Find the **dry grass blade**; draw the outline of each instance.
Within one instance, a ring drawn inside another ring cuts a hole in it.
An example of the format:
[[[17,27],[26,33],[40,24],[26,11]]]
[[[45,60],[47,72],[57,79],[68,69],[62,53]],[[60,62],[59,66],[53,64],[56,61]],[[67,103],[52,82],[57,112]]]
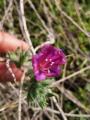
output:
[[[61,79],[51,84],[53,85],[50,85],[50,87],[54,87],[63,82],[67,80],[80,74],[84,72],[85,71],[90,69],[90,66],[86,66],[88,67],[82,68],[82,69],[78,71],[73,73],[74,74],[68,75],[68,76]]]
[[[66,89],[61,86],[59,87],[58,85],[57,87],[60,91],[61,93],[65,95],[65,97],[66,97],[80,108],[84,110],[84,111],[88,113],[89,112],[90,112],[88,108],[83,105],[73,94],[72,92]]]
[[[22,94],[23,84],[25,77],[25,73],[27,72],[24,70],[21,80],[20,88],[19,95],[19,99],[18,112],[18,120],[19,120],[23,119],[21,118],[21,114],[22,110],[21,112],[22,108],[21,109],[22,101]]]
[[[24,1],[22,0],[20,0],[20,16],[22,23],[24,31],[23,36],[24,34],[25,39],[29,45],[31,50],[32,50],[32,53],[35,54],[35,50],[34,49],[30,38],[30,34],[27,28],[25,15],[24,14]]]
[[[63,118],[63,120],[67,120],[67,119],[61,107],[60,108],[60,104],[59,106],[54,96],[53,99],[52,97],[53,101],[58,109]]]

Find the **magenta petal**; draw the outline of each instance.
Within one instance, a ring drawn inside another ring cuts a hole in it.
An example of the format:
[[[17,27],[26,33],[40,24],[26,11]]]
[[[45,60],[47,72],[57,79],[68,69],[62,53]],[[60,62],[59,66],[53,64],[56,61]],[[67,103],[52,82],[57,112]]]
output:
[[[46,75],[43,73],[38,73],[40,74],[35,74],[35,77],[37,81],[41,81],[46,79]]]
[[[42,73],[40,72],[38,63],[40,56],[36,55],[34,55],[32,59],[32,63],[34,71],[35,77],[37,81],[42,80],[43,80],[47,77]]]
[[[51,68],[49,73],[46,75],[49,77],[57,77],[59,74],[60,76],[61,70],[59,66],[57,67],[58,66]]]
[[[58,64],[65,64],[66,63],[66,59],[65,55],[61,49],[53,47],[54,46],[49,45],[45,45],[44,48],[43,46],[40,52],[45,56],[43,57],[47,57],[47,59],[52,59],[52,61],[55,61],[57,65]]]
[[[35,55],[33,56],[32,61],[33,68],[36,79],[36,80],[40,81],[38,80],[43,80],[47,78],[48,77],[55,77],[59,75],[60,75],[61,71],[60,66],[66,63],[66,57],[62,50],[58,48],[54,47],[51,45],[46,45],[42,47],[41,50],[42,51],[40,51]]]

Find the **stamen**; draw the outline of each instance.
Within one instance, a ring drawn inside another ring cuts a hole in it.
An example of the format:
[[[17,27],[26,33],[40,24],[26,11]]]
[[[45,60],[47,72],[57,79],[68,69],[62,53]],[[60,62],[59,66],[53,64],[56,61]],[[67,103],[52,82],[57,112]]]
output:
[[[45,61],[47,62],[48,60],[46,57]]]
[[[55,62],[51,62],[50,66],[51,64],[51,67],[54,63]]]

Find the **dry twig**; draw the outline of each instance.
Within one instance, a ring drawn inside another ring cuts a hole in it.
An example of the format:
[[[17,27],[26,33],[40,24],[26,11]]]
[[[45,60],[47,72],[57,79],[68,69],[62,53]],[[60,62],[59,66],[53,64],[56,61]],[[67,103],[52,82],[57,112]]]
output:
[[[84,72],[85,71],[90,69],[90,66],[86,66],[88,67],[83,68],[80,70],[74,73],[63,78],[59,80],[52,83],[53,84],[49,86],[51,87],[54,87],[63,82],[67,80],[80,74]]]

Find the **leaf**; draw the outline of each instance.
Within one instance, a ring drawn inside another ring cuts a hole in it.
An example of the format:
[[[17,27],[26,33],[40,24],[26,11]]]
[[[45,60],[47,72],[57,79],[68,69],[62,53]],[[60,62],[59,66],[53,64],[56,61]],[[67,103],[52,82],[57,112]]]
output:
[[[42,109],[47,106],[47,101],[48,97],[52,96],[53,95],[55,94],[50,90],[51,89],[47,87],[50,85],[50,84],[52,80],[53,79],[49,79],[39,82],[35,81],[37,80],[32,80],[30,83],[29,89],[28,90],[27,99],[28,103],[31,102],[33,103],[38,102],[38,103]]]
[[[23,51],[19,49],[17,49],[16,52],[9,52],[7,56],[10,60],[11,58],[11,62],[12,60],[16,65],[16,66],[20,68],[27,60],[28,55],[26,51]]]

